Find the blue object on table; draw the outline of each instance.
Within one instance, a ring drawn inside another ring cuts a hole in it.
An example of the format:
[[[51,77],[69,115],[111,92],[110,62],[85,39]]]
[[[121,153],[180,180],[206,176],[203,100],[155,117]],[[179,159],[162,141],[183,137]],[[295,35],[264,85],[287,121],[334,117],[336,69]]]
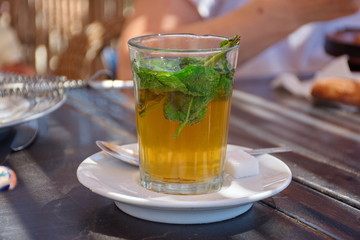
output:
[[[17,182],[17,178],[15,173],[13,170],[6,166],[0,166],[0,191],[12,190],[16,186]]]
[[[109,46],[104,48],[101,54],[102,54],[102,58],[104,66],[108,69],[113,73],[113,76],[116,76],[117,62],[117,54],[115,49]]]

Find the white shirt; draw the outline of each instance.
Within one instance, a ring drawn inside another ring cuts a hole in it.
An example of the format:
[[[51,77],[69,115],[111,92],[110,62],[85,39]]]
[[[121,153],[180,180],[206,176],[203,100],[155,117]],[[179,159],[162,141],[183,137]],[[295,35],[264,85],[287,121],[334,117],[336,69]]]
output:
[[[237,72],[240,76],[257,76],[266,75],[264,76],[275,75],[284,72],[292,72],[302,74],[306,74],[313,73],[321,68],[334,58],[327,54],[324,49],[324,43],[326,34],[331,33],[346,28],[360,28],[360,12],[353,15],[326,22],[319,22],[304,25],[292,33],[285,39],[270,47],[257,56],[246,63],[238,67]],[[245,4],[252,0],[191,0],[196,6],[200,15],[204,18],[210,18],[222,15]],[[241,41],[240,46],[239,54],[241,54]]]

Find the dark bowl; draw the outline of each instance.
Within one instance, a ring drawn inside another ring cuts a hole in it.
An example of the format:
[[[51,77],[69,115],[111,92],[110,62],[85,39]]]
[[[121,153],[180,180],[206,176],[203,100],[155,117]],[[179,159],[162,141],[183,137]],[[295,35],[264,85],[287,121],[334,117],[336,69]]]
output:
[[[327,35],[325,41],[325,51],[329,54],[333,56],[337,56],[346,55],[350,58],[348,59],[350,69],[354,71],[360,71],[360,29],[345,29],[340,31],[333,33]]]

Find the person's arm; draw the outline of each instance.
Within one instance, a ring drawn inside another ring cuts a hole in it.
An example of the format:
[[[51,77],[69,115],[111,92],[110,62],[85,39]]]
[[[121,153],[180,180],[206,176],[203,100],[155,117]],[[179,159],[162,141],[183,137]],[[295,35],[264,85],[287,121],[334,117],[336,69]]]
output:
[[[216,18],[205,20],[201,18],[193,5],[187,0],[136,0],[134,7],[135,11],[125,24],[124,29],[119,46],[119,78],[124,79],[132,79],[131,71],[127,46],[128,39],[140,35],[156,33],[186,33],[222,35],[230,37],[236,35],[241,35],[239,58],[239,64],[243,63],[284,38],[299,27],[304,24],[315,21],[323,21],[333,19],[354,13],[358,10],[358,5],[357,0],[286,0],[256,0],[252,1],[240,8],[236,9],[229,13]]]
[[[119,58],[118,65],[118,78],[125,80],[132,79],[131,69],[127,42],[130,38],[142,35],[158,33],[180,32],[178,30],[181,26],[190,26],[194,23],[202,21],[202,19],[194,5],[186,0],[134,0],[134,12],[126,21],[121,35],[119,40],[118,51]],[[191,30],[184,29],[185,33],[189,33]]]

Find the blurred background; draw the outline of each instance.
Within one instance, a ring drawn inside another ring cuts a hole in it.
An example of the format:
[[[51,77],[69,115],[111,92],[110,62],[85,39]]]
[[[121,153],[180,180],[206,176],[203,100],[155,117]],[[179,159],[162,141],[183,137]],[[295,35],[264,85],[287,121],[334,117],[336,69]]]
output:
[[[65,75],[69,78],[76,79],[83,78],[92,74],[97,70],[105,67],[112,68],[115,66],[113,54],[115,54],[114,47],[119,36],[123,20],[131,10],[131,0],[0,0],[0,25],[5,30],[0,32],[0,41],[4,42],[8,41],[3,48],[10,49],[6,46],[15,46],[20,52],[20,58],[13,61],[19,61],[34,69],[36,74],[46,74]],[[12,38],[7,38],[10,32],[18,39],[18,43]],[[8,53],[15,58],[16,53]]]

